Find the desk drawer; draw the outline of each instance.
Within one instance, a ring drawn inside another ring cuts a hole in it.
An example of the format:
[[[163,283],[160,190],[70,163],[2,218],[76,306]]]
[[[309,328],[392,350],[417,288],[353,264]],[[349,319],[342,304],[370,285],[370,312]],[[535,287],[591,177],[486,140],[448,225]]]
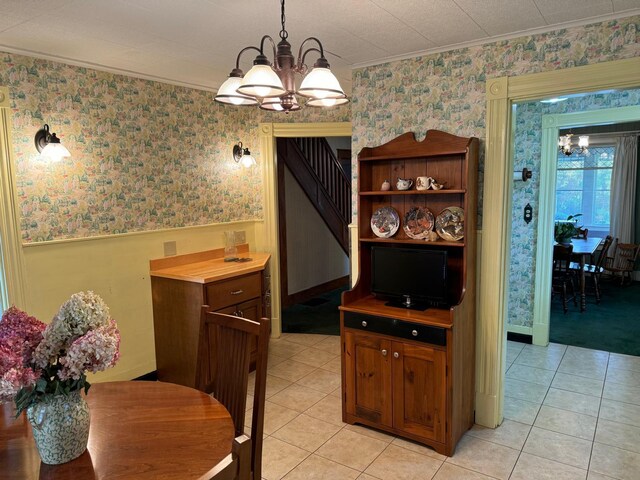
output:
[[[261,296],[261,271],[247,275],[205,285],[205,300],[212,310],[217,310],[228,306],[237,304],[253,298],[257,298]]]

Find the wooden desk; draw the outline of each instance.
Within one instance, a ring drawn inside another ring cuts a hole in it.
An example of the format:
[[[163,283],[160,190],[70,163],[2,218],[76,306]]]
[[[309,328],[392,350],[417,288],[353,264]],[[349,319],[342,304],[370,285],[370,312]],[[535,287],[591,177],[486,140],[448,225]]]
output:
[[[594,254],[600,244],[602,238],[594,237],[593,238],[583,239],[572,239],[573,249],[572,254],[578,258],[580,266],[580,306],[581,312],[586,310],[585,276],[584,266],[585,268],[586,258]]]
[[[93,479],[151,479],[160,480],[198,478],[230,453],[234,432],[233,422],[225,407],[208,395],[187,387],[161,382],[136,382],[101,383],[93,385],[86,398],[90,408],[91,422],[87,451],[78,458],[65,464],[53,466],[42,464],[36,448],[30,425],[24,414],[14,420],[15,410],[14,404],[0,405],[0,479],[22,480],[37,479],[71,479],[76,480]]]

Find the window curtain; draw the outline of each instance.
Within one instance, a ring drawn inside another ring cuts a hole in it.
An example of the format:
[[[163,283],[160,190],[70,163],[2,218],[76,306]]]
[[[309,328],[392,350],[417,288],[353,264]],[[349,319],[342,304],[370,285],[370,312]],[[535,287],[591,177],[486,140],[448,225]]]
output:
[[[635,223],[635,209],[638,139],[637,135],[628,135],[617,138],[615,157],[612,171],[610,213],[610,223],[611,235],[621,243],[634,243]]]

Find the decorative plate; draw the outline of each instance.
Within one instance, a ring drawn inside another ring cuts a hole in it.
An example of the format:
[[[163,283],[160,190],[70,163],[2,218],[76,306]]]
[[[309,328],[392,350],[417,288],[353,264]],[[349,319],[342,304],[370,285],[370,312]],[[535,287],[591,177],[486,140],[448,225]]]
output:
[[[442,210],[436,218],[435,226],[435,230],[442,239],[448,241],[458,241],[464,238],[464,211],[462,208],[455,206],[451,206]]]
[[[426,208],[413,206],[405,215],[403,229],[407,236],[413,239],[423,240],[428,238],[434,224],[434,217],[430,210]]]
[[[397,231],[399,227],[400,221],[398,213],[394,208],[387,206],[380,208],[373,213],[370,224],[373,232],[377,236],[383,238],[388,238],[394,235]]]

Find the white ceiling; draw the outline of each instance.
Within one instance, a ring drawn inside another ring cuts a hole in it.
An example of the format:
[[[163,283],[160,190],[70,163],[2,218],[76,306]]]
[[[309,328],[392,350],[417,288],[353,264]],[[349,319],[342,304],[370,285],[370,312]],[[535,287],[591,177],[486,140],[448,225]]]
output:
[[[280,28],[280,1],[272,0],[0,0],[0,50],[46,58],[198,88],[216,90],[234,66],[237,53],[245,46],[258,44],[262,35],[269,34],[277,41]],[[555,29],[560,25],[586,24],[594,21],[640,14],[640,0],[288,0],[286,4],[286,26],[295,56],[302,40],[311,35],[322,41],[332,68],[346,90],[350,92],[351,68],[460,46],[483,43],[522,34]],[[242,58],[241,67],[247,72],[254,56],[248,51]],[[308,58],[306,63],[313,63],[316,58]]]

